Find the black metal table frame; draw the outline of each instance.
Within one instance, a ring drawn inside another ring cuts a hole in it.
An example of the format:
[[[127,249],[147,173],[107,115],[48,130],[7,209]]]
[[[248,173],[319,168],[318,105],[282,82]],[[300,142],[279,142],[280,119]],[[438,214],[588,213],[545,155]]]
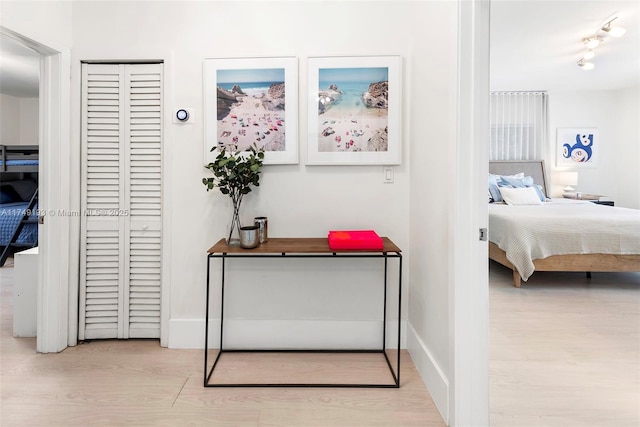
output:
[[[206,309],[205,320],[204,373],[204,387],[310,387],[399,388],[400,382],[401,314],[402,294],[401,290],[402,280],[402,254],[398,252],[362,253],[335,252],[331,253],[290,253],[284,252],[279,254],[223,253],[209,253],[207,259]],[[384,258],[384,306],[382,340],[382,346],[381,350],[357,349],[339,349],[335,350],[323,349],[303,349],[297,350],[287,349],[283,350],[273,349],[223,349],[225,265],[227,258]],[[371,353],[380,353],[384,356],[394,381],[393,384],[329,383],[237,383],[209,384],[210,379],[222,353],[241,353],[239,352],[250,353]],[[210,280],[211,258],[220,258],[222,262],[221,269],[221,292],[220,339],[218,353],[210,370],[208,370],[208,353]],[[387,289],[388,258],[398,258],[398,319],[397,342],[397,373],[393,368],[386,351]]]

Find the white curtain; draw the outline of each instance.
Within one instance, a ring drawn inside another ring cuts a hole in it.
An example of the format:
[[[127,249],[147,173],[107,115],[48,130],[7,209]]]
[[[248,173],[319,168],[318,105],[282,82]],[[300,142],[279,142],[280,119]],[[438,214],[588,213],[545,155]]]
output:
[[[530,160],[543,159],[544,153],[543,151],[547,141],[548,130],[547,100],[548,96],[546,92],[490,92],[490,160]]]

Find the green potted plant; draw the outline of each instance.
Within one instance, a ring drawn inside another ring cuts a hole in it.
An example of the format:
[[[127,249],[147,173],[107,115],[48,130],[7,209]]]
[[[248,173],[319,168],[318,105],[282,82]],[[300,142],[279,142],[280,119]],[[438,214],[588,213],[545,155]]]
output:
[[[206,177],[202,179],[203,184],[207,187],[207,191],[212,190],[215,186],[219,189],[221,193],[227,195],[231,198],[233,206],[233,211],[232,220],[227,240],[227,244],[231,244],[234,229],[239,232],[241,226],[239,216],[242,200],[245,195],[252,191],[252,186],[259,186],[260,172],[264,159],[264,148],[259,148],[254,144],[245,152],[239,151],[236,146],[234,151],[228,151],[227,148],[221,147],[217,156],[214,161],[208,164],[206,168],[213,172],[214,177]]]

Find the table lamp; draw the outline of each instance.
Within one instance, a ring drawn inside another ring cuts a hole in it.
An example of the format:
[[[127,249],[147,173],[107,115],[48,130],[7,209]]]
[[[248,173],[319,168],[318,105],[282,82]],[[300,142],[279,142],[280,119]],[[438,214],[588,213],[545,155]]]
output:
[[[564,189],[564,193],[574,193],[576,189],[572,186],[576,186],[578,182],[578,172],[563,172],[560,178],[560,184],[565,185]]]

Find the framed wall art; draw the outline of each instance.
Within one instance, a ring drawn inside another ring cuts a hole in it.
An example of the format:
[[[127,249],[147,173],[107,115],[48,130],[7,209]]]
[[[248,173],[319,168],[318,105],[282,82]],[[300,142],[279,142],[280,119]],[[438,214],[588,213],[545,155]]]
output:
[[[561,167],[592,167],[596,166],[598,159],[598,154],[600,141],[599,140],[598,129],[594,128],[557,128],[556,155],[556,166]]]
[[[308,136],[307,165],[392,165],[401,163],[401,56],[368,56],[366,57],[324,57],[308,58]]]
[[[254,143],[265,150],[264,164],[279,164],[298,163],[298,132],[297,128],[298,72],[297,57],[274,57],[272,58],[245,58],[205,59],[204,64],[205,117],[204,160],[206,165],[215,159],[220,148],[245,150]]]

